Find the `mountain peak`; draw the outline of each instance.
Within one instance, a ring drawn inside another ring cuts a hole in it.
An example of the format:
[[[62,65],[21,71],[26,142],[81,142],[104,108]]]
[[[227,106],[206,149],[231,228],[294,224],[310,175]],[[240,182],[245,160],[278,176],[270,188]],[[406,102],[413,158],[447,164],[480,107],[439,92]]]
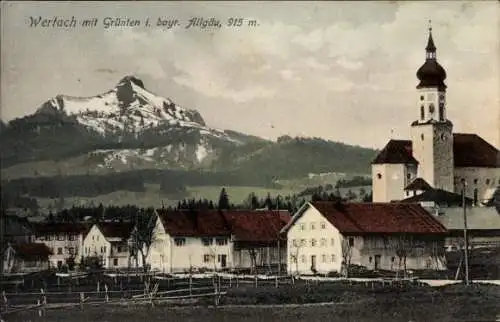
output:
[[[128,75],[124,77],[119,81],[117,86],[124,85],[122,84],[128,83],[132,83],[142,88],[143,89],[145,89],[143,81],[134,75]]]

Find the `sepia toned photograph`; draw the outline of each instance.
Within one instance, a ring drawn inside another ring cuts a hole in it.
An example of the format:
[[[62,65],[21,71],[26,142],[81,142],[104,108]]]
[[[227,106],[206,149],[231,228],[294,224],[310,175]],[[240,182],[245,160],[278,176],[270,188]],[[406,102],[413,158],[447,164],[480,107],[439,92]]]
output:
[[[0,322],[98,321],[285,322],[480,322],[500,320],[500,1],[3,1],[0,5],[0,163],[1,167],[0,266]]]

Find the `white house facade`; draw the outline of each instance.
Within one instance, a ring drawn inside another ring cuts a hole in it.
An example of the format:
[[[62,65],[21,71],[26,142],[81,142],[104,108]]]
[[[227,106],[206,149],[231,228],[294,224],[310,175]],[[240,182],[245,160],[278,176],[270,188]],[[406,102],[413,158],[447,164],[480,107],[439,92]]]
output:
[[[152,236],[152,242],[146,260],[151,269],[167,273],[184,272],[192,270],[206,269],[213,270],[227,269],[233,266],[231,237],[229,231],[225,228],[218,225],[213,225],[213,221],[221,221],[216,215],[202,214],[208,218],[189,218],[189,214],[181,211],[171,212],[162,212],[158,213]]]
[[[107,222],[93,225],[83,242],[83,258],[97,258],[100,262],[103,268],[108,269],[119,269],[135,267],[136,263],[132,259],[129,248],[130,246],[130,238],[134,225],[130,223],[112,222]],[[139,255],[139,261],[138,265],[141,266],[142,262]]]
[[[434,269],[439,270],[447,269],[444,254],[444,244],[447,233],[446,229],[422,207],[416,204],[383,203],[373,204],[363,203],[355,204],[331,202],[311,202],[301,207],[283,231],[288,236],[287,265],[289,274],[341,273],[348,267],[355,265],[362,266],[370,270]]]
[[[71,259],[75,263],[79,263],[82,256],[83,244],[84,237],[88,229],[87,225],[72,223],[44,223],[40,224],[34,225],[35,237],[36,242],[45,244],[53,252],[49,257],[49,262],[51,267],[60,268],[68,264]]]

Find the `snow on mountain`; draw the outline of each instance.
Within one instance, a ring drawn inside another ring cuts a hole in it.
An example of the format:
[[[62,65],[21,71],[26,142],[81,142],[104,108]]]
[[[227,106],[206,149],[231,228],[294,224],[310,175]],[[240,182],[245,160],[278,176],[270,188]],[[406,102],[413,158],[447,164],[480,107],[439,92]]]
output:
[[[131,134],[136,136],[143,132],[161,127],[161,131],[167,133],[174,128],[182,128],[199,131],[201,134],[236,143],[240,142],[230,137],[224,131],[207,127],[201,115],[195,110],[186,109],[176,104],[169,99],[154,94],[145,89],[142,81],[133,76],[125,76],[112,90],[93,97],[76,97],[64,95],[59,95],[45,103],[41,110],[49,108],[57,110],[66,114],[75,116],[77,121],[90,130],[103,136]]]

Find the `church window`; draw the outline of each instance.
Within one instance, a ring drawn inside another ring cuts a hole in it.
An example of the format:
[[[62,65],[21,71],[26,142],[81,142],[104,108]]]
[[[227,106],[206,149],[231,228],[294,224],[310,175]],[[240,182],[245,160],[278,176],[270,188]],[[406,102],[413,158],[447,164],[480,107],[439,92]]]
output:
[[[430,114],[434,114],[435,110],[435,108],[433,104],[430,104],[429,107],[429,112]]]
[[[486,185],[489,185],[490,183],[490,179],[486,179]]]
[[[478,179],[474,179],[473,183],[474,181],[474,184],[476,184],[478,183]]]
[[[420,97],[420,101],[423,101],[424,100],[424,96],[422,94]]]
[[[424,120],[425,115],[424,106],[422,105],[420,109],[420,116],[421,120]]]
[[[382,177],[382,176],[379,172],[377,175],[378,180],[379,179],[383,178]]]
[[[477,205],[478,201],[478,189],[476,189],[478,188],[474,189],[474,205]]]
[[[423,142],[424,138],[424,134],[421,134],[421,139]]]

